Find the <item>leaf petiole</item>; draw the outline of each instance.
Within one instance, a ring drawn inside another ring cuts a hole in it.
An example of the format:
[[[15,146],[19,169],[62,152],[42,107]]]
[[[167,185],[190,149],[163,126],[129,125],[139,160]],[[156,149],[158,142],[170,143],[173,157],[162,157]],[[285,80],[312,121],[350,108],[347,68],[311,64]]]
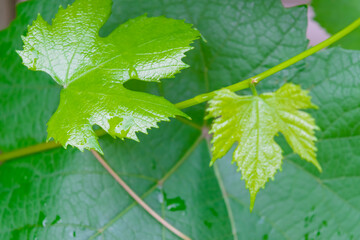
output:
[[[254,96],[258,96],[258,94],[256,88],[257,87],[255,87],[258,82],[257,79],[253,79],[249,84],[249,86]]]

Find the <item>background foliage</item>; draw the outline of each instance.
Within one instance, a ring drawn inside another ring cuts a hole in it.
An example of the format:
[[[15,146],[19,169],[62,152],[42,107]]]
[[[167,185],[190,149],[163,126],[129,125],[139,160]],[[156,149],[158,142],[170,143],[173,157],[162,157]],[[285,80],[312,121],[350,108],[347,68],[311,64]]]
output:
[[[339,31],[345,26],[351,23],[355,19],[359,17],[360,9],[360,4],[358,0],[313,0],[312,5],[315,11],[315,20],[319,22],[324,29],[331,34],[334,34]],[[348,49],[360,49],[360,29],[357,29],[348,37],[339,41],[339,42],[335,44]]]
[[[315,55],[258,84],[259,92],[276,90],[285,82],[292,82],[310,90],[315,104],[319,106],[319,110],[310,111],[321,130],[317,132],[318,160],[324,171],[320,175],[314,167],[293,154],[281,136],[276,139],[285,150],[283,169],[258,195],[253,213],[249,212],[249,194],[235,166],[230,164],[231,153],[220,160],[211,168],[207,167],[211,159],[208,146],[200,129],[175,120],[160,124],[160,128],[149,131],[149,135],[140,135],[140,144],[129,140],[121,141],[105,136],[100,139],[107,161],[145,201],[171,223],[194,239],[356,239],[360,238],[360,174],[360,151],[358,147],[360,132],[358,120],[360,116],[360,55],[358,51],[333,48]],[[101,167],[89,152],[82,153],[75,149],[64,150],[60,148],[7,162],[0,166],[0,239],[177,239],[132,200]],[[203,35],[208,42],[199,41],[194,44],[195,48],[184,61],[192,66],[172,79],[156,84],[133,81],[125,87],[163,96],[174,103],[234,83],[263,71],[301,52],[306,49],[306,7],[285,9],[278,0],[257,1],[243,0],[152,0],[114,0],[112,15],[100,32],[104,37],[121,23],[147,12],[149,16],[163,15],[192,23]],[[29,71],[24,67],[15,51],[21,49],[22,43],[20,37],[39,12],[48,22],[56,14],[59,4],[65,6],[73,1],[35,0],[18,5],[18,17],[7,30],[0,32],[0,150],[5,152],[46,141],[46,123],[56,108],[60,89],[50,77],[43,73]],[[199,127],[208,125],[203,120],[205,104],[185,110]]]

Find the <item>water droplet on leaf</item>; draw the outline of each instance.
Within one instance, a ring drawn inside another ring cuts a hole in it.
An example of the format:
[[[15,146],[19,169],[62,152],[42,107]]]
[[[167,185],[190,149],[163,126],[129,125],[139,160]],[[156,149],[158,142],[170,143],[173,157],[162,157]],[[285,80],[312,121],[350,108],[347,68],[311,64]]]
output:
[[[59,215],[56,215],[55,219],[51,222],[51,225],[54,225],[61,222],[61,219]]]
[[[46,227],[47,219],[46,220],[46,215],[41,211],[40,211],[37,223],[37,225],[41,226]]]
[[[168,210],[171,211],[182,211],[186,210],[186,205],[184,200],[178,196],[179,197],[171,198],[167,198],[167,196],[165,192],[163,192],[163,197],[166,204]]]
[[[132,79],[139,79],[138,74],[135,68],[130,68],[129,71],[129,77]]]

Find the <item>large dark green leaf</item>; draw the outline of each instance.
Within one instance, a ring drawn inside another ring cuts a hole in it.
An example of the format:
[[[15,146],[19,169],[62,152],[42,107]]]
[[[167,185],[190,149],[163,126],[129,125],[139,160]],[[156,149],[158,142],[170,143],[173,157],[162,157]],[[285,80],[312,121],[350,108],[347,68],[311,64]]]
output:
[[[160,124],[160,129],[149,130],[149,135],[140,135],[140,142],[114,140],[108,136],[101,138],[100,143],[110,164],[146,202],[172,224],[194,239],[274,239],[360,239],[360,192],[358,188],[360,176],[359,125],[360,58],[360,53],[336,49],[317,55],[258,84],[261,90],[271,90],[290,80],[311,91],[314,103],[321,109],[311,112],[322,130],[318,134],[318,160],[324,169],[321,176],[314,167],[293,154],[282,138],[277,139],[286,150],[283,171],[259,193],[253,213],[249,213],[249,194],[229,155],[220,160],[211,168],[207,167],[211,158],[208,147],[199,130],[177,121]],[[91,154],[73,149],[57,149],[4,163],[0,168],[0,239],[177,239],[135,203],[101,167]],[[243,0],[224,1],[204,0],[193,1],[179,0],[126,0],[114,2],[112,17],[102,31],[103,36],[128,19],[147,13],[151,16],[163,15],[193,23],[208,41],[197,43],[196,49],[184,60],[192,66],[170,81],[165,80],[159,89],[156,84],[129,83],[127,87],[162,95],[174,102],[184,100],[195,95],[233,83],[269,68],[304,50],[307,44],[305,37],[306,23],[306,8],[284,9],[278,0],[257,1]],[[8,30],[0,33],[0,149],[5,152],[44,141],[46,137],[46,123],[57,106],[59,90],[51,79],[44,74],[31,72],[21,65],[20,59],[14,51],[21,48],[21,36],[39,11],[47,21],[54,16],[60,2],[66,7],[67,1],[34,0],[19,6],[19,17]],[[204,105],[185,110],[201,126]]]

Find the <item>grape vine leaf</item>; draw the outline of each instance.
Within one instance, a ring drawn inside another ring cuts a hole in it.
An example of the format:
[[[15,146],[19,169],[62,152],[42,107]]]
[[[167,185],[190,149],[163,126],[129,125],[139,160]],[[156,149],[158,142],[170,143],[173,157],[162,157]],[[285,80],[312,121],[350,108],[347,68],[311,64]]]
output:
[[[199,32],[183,21],[158,17],[149,18],[144,15],[131,20],[116,28],[108,37],[99,37],[99,30],[110,15],[112,0],[99,1],[95,0],[78,0],[64,10],[61,6],[50,26],[40,15],[28,29],[27,37],[23,37],[24,50],[18,52],[28,69],[47,72],[57,83],[64,87],[61,94],[59,107],[48,123],[48,140],[52,138],[64,146],[71,145],[81,149],[94,149],[103,154],[92,125],[98,125],[113,137],[128,138],[138,141],[136,131],[147,133],[147,129],[157,126],[158,121],[169,121],[169,117],[181,116],[188,117],[164,98],[144,93],[129,90],[122,85],[130,79],[157,82],[162,78],[169,78],[188,66],[182,60],[184,53],[192,48],[189,44],[199,37]]]
[[[315,12],[315,20],[331,34],[334,34],[360,17],[360,2],[357,0],[314,0],[310,2]],[[346,37],[334,44],[345,48],[352,49],[356,49],[360,50],[360,29],[356,29]]]
[[[229,240],[266,239],[270,240],[307,239],[327,240],[332,239],[360,239],[360,179],[359,122],[360,114],[359,99],[360,80],[356,77],[360,71],[360,52],[333,48],[315,55],[261,82],[257,87],[258,92],[273,91],[289,81],[311,90],[312,100],[320,110],[309,110],[321,130],[317,132],[317,158],[323,169],[322,174],[294,153],[282,138],[276,138],[284,151],[283,171],[276,175],[276,181],[270,181],[264,190],[258,193],[253,212],[249,212],[249,193],[235,168],[230,164],[232,157],[229,153],[211,168],[207,167],[211,159],[208,147],[199,130],[177,120],[159,124],[160,128],[151,130],[149,135],[139,134],[140,144],[133,141],[117,141],[108,136],[102,136],[99,140],[109,164],[150,206],[169,222],[195,240]],[[3,163],[0,167],[0,239],[49,239],[54,240],[75,239],[109,240],[126,239],[177,239],[132,200],[87,151],[83,153],[75,149],[58,148]],[[162,96],[175,103],[208,91],[218,89],[259,73],[305,50],[308,43],[306,39],[306,7],[284,9],[278,0],[257,1],[247,0],[201,0],[193,1],[171,0],[115,0],[109,20],[99,32],[105,37],[121,24],[147,12],[149,17],[164,15],[170,18],[185,19],[196,27],[207,40],[207,44],[201,41],[195,42],[195,49],[189,52],[184,61],[191,66],[170,80],[164,80],[161,84],[133,81],[132,89]],[[40,14],[49,23],[58,10],[58,4],[65,6],[73,0],[33,0],[17,5],[17,16],[10,28],[0,33],[0,151],[7,152],[46,141],[46,123],[59,104],[59,86],[46,73],[29,71],[14,50],[22,48],[21,36],[26,33],[26,27]],[[204,104],[184,110],[198,125],[203,126]],[[185,210],[173,211],[161,200],[164,192],[169,199],[181,198],[185,204]]]
[[[281,168],[282,160],[282,152],[280,146],[275,142],[274,137],[278,132],[282,133],[294,151],[306,160],[312,163],[321,171],[321,168],[316,159],[315,132],[318,128],[310,114],[298,110],[317,107],[312,103],[307,91],[302,90],[299,85],[289,84],[285,84],[274,93],[267,93],[256,96],[240,96],[226,89],[217,91],[215,97],[209,101],[208,113],[207,118],[215,118],[212,125],[210,132],[213,136],[212,141],[213,146],[211,150],[213,155],[211,165],[218,159],[224,157],[236,141],[238,144],[233,155],[233,160],[237,165],[239,170],[250,192],[250,210],[252,211],[255,201],[256,195],[260,188],[264,188],[269,178],[273,179],[277,170]]]

